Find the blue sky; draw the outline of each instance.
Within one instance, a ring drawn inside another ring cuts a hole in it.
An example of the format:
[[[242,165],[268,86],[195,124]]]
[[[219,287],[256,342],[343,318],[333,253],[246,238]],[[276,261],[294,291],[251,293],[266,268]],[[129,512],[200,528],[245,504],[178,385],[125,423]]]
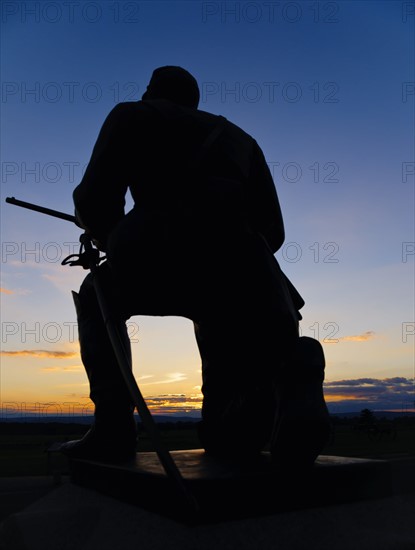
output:
[[[286,243],[277,255],[282,267],[306,299],[301,332],[322,340],[327,360],[327,391],[331,388],[334,408],[343,406],[332,383],[373,379],[369,386],[388,387],[388,402],[373,401],[373,393],[356,392],[356,382],[341,386],[346,407],[352,406],[346,398],[349,394],[359,410],[365,401],[374,407],[413,407],[413,392],[400,380],[414,377],[414,68],[414,2],[356,0],[333,2],[45,2],[2,2],[1,204],[2,276],[2,332],[1,397],[3,402],[85,402],[88,391],[73,333],[75,318],[69,290],[77,288],[86,272],[60,266],[60,260],[71,252],[80,235],[72,225],[5,204],[4,197],[11,196],[72,213],[72,190],[79,181],[104,118],[117,102],[140,99],[154,68],[167,64],[182,65],[196,76],[201,89],[201,109],[226,116],[257,139],[272,170],[285,219]],[[200,400],[200,363],[189,320],[134,317],[130,328],[139,341],[133,343],[134,369],[145,396],[180,395],[189,409],[188,399]]]

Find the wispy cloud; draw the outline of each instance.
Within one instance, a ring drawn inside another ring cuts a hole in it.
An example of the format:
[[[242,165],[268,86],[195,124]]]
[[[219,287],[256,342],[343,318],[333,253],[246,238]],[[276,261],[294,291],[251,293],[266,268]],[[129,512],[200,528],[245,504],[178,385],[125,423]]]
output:
[[[28,260],[24,262],[25,270],[32,269],[36,270],[41,276],[57,289],[67,294],[68,292],[68,288],[79,287],[84,275],[81,270],[75,269],[69,269],[62,267],[60,263],[37,262]],[[22,263],[18,261],[14,260],[9,262],[9,265],[21,269],[22,267]]]
[[[167,374],[167,378],[158,381],[150,382],[141,385],[148,385],[165,384],[169,384],[181,382],[187,379],[187,375],[183,373],[179,372],[175,372]],[[147,375],[143,377],[140,379],[148,378],[152,375]]]
[[[154,378],[154,375],[149,374],[147,375],[143,375],[136,377],[137,381],[141,381],[146,380],[152,378]]]
[[[45,367],[41,368],[41,371],[46,373],[63,372],[81,372],[85,369],[80,365],[72,365],[70,366],[61,366]]]
[[[364,342],[374,338],[375,336],[375,332],[371,331],[367,331],[359,335],[354,335],[341,337],[340,336],[339,341],[347,342]]]
[[[80,271],[73,269],[65,270],[62,268],[59,270],[55,267],[49,268],[52,273],[43,273],[42,277],[60,291],[66,294],[68,293],[68,289],[74,286],[78,287],[81,281],[79,280],[80,274],[82,277],[82,273]]]
[[[3,293],[10,295],[14,293],[13,291],[5,288],[0,287],[0,292]]]
[[[0,293],[6,294],[7,295],[20,296],[24,296],[30,294],[31,294],[31,290],[24,288],[18,288],[10,289],[2,287],[0,287]]]
[[[23,356],[30,356],[40,358],[47,358],[64,359],[76,356],[78,352],[72,351],[60,351],[38,350],[21,350],[13,351],[1,350],[1,355],[18,357]]]

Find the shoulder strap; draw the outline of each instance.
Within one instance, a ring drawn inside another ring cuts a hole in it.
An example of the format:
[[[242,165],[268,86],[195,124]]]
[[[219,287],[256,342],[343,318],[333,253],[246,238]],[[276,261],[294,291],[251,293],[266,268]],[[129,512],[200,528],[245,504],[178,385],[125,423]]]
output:
[[[189,164],[189,169],[194,170],[200,164],[210,148],[222,132],[227,121],[225,117],[218,115],[218,122],[213,129],[208,135],[202,144],[201,148],[191,160]],[[163,115],[171,118],[174,113],[168,107],[165,102],[156,100],[145,100],[144,103],[148,106],[154,109]]]
[[[195,156],[190,162],[191,168],[195,168],[201,163],[203,159],[206,155],[208,151],[224,129],[225,125],[227,121],[225,117],[219,115],[219,121],[213,129],[208,135],[203,143],[201,147]]]

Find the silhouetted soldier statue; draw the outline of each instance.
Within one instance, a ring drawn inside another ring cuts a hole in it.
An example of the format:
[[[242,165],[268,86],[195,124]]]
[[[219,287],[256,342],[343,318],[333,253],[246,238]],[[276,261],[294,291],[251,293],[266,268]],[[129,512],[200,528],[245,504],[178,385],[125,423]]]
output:
[[[202,446],[213,455],[232,455],[243,458],[259,452],[268,445],[276,461],[283,464],[311,465],[324,445],[328,435],[328,415],[323,396],[324,358],[322,348],[316,340],[299,337],[298,324],[303,300],[281,271],[274,256],[284,241],[283,219],[275,186],[261,149],[253,138],[223,117],[198,110],[199,88],[193,76],[180,67],[166,66],[155,70],[141,101],[120,103],[110,112],[100,132],[84,177],[74,192],[76,217],[107,256],[107,261],[99,266],[121,335],[129,352],[130,345],[125,322],[131,315],[182,316],[193,321],[196,339],[202,360],[203,404],[199,434]],[[83,439],[64,444],[62,449],[68,456],[123,460],[135,455],[136,429],[131,400],[125,386],[100,313],[90,274],[74,297],[77,311],[81,356],[90,382],[90,396],[95,405],[95,422]],[[135,207],[125,215],[125,195],[129,188]]]

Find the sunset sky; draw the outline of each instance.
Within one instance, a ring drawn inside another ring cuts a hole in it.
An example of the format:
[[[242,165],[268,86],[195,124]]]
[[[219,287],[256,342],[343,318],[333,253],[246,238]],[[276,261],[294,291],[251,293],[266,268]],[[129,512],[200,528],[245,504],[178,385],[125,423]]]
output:
[[[70,223],[8,205],[4,199],[9,196],[73,214],[72,191],[81,178],[105,115],[119,102],[140,100],[154,68],[170,64],[183,66],[197,78],[201,92],[200,109],[225,116],[258,140],[274,177],[285,220],[286,241],[276,258],[305,299],[301,333],[321,340],[327,360],[325,393],[331,412],[371,409],[414,410],[414,305],[414,94],[414,1],[347,1],[245,2],[159,1],[143,2],[32,2],[2,1],[1,22],[1,242],[1,410],[5,416],[31,410],[40,412],[81,411],[89,407],[88,386],[79,355],[75,314],[70,291],[77,290],[87,271],[59,265],[66,255],[76,252],[80,231]],[[153,412],[181,412],[200,408],[200,360],[189,319],[135,316],[129,322],[135,377]],[[246,318],[247,336],[255,318]]]

